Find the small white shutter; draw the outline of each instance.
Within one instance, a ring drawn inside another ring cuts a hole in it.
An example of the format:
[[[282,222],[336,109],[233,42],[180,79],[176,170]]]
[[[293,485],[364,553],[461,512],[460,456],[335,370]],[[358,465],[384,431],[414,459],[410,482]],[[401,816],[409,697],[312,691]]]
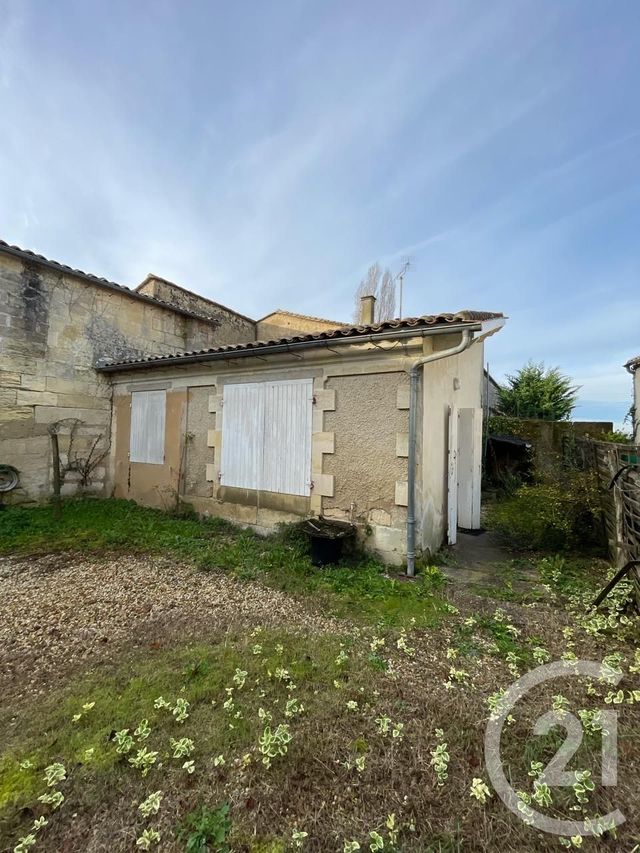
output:
[[[264,397],[261,385],[256,383],[225,385],[223,393],[221,471],[220,482],[224,485],[256,490],[260,488],[259,483],[262,457]]]
[[[309,496],[310,492],[311,441],[312,425],[312,380],[265,383],[264,429],[265,433],[261,485],[263,490],[285,494]]]
[[[131,398],[130,452],[129,457],[131,462],[158,464],[164,464],[166,396],[166,390],[133,392]]]
[[[221,468],[220,484],[242,488],[308,496],[310,491],[313,380],[293,380],[285,381],[225,385],[223,395]]]

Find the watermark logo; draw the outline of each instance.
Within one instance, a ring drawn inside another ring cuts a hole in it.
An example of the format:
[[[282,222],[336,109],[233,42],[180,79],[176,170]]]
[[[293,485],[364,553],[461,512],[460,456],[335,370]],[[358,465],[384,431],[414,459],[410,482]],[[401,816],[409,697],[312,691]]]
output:
[[[607,683],[616,686],[622,677],[622,672],[603,671],[603,664],[592,661],[577,660],[569,662],[562,661],[546,664],[528,672],[511,685],[502,697],[498,708],[489,720],[485,734],[485,759],[487,771],[495,791],[509,809],[528,824],[543,832],[570,837],[599,834],[598,827],[614,828],[625,822],[625,816],[617,809],[594,821],[587,818],[579,820],[559,819],[541,813],[515,791],[506,777],[501,758],[501,738],[504,725],[515,706],[535,687],[552,680],[572,676],[594,679],[606,678]],[[533,731],[534,735],[544,735],[556,726],[563,726],[566,732],[565,740],[552,759],[539,775],[538,781],[551,787],[574,786],[576,775],[565,768],[582,743],[583,734],[582,722],[568,711],[551,710],[537,719]],[[602,761],[601,785],[614,787],[617,783],[617,713],[612,710],[601,711]]]

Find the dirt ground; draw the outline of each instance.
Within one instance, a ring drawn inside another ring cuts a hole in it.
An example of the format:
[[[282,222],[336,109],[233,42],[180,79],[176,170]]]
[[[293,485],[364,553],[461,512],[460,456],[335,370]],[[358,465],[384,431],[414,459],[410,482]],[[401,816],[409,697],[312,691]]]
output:
[[[240,582],[220,573],[204,573],[171,560],[152,556],[90,557],[62,553],[36,558],[0,557],[0,695],[5,703],[34,694],[44,694],[50,684],[75,671],[87,670],[117,657],[124,650],[167,647],[177,640],[198,639],[229,629],[250,631],[256,624],[322,633],[345,631],[345,625],[310,610],[291,597],[256,583]]]
[[[168,558],[149,556],[85,556],[65,553],[34,558],[0,558],[0,696],[12,715],[10,729],[19,724],[20,707],[63,686],[71,675],[117,664],[128,654],[167,649],[189,641],[263,628],[282,628],[301,636],[351,636],[354,651],[361,645],[364,676],[376,685],[376,702],[406,722],[407,738],[391,750],[374,752],[362,780],[343,767],[347,746],[361,737],[361,720],[345,711],[342,687],[316,716],[303,717],[294,760],[284,766],[276,784],[257,770],[240,784],[232,771],[221,782],[219,770],[207,770],[198,784],[219,786],[218,796],[234,803],[261,803],[247,818],[261,838],[287,814],[287,820],[314,828],[317,840],[306,845],[309,851],[339,850],[348,831],[372,825],[384,803],[387,812],[416,815],[423,838],[442,839],[443,847],[408,844],[407,851],[463,849],[453,845],[464,839],[464,850],[536,851],[558,849],[556,840],[532,834],[517,818],[510,818],[495,795],[483,809],[468,794],[472,777],[483,774],[482,737],[487,716],[486,697],[514,680],[504,657],[486,653],[492,636],[478,631],[475,638],[481,654],[458,658],[450,653],[461,640],[464,622],[501,613],[524,643],[535,638],[556,660],[568,649],[563,630],[572,619],[564,609],[540,603],[519,604],[474,594],[472,585],[450,583],[445,592],[451,611],[437,628],[410,630],[411,655],[403,653],[390,634],[385,653],[394,667],[386,673],[365,669],[375,626],[358,629],[348,621],[323,615],[315,599],[296,597],[216,572],[202,572]],[[118,797],[111,791],[108,807],[70,814],[61,809],[59,822],[47,830],[56,850],[132,850],[135,789],[124,786]],[[625,735],[617,803],[634,822],[637,814],[637,751],[633,737]],[[446,727],[452,759],[447,787],[434,787],[430,750],[437,727]],[[178,787],[167,792],[161,816],[166,839],[186,807],[185,792]],[[596,659],[608,650],[582,632],[574,650],[581,657]],[[635,830],[628,825],[622,849],[612,840],[587,842],[590,850],[628,849]],[[525,708],[514,729],[522,728],[521,743],[525,743],[530,710]],[[460,682],[450,683],[453,668],[468,668]],[[622,709],[633,725],[636,707]],[[182,849],[166,841],[160,850]],[[367,741],[375,742],[376,732],[368,732]],[[599,799],[604,813],[608,801]],[[268,849],[244,846],[235,849]]]

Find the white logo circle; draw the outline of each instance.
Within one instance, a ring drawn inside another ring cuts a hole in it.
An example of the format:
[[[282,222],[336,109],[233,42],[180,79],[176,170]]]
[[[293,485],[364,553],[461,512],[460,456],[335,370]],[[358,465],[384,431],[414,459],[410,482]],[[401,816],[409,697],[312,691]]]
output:
[[[535,810],[529,804],[523,810],[523,802],[507,779],[502,765],[500,744],[503,727],[508,716],[517,703],[536,686],[554,679],[574,675],[597,679],[603,677],[602,664],[594,661],[560,661],[540,666],[524,675],[511,685],[501,699],[499,710],[490,718],[485,733],[485,759],[488,775],[497,794],[509,809],[521,819],[541,831],[552,834],[571,837],[597,834],[593,819],[567,820],[550,817]],[[562,785],[570,784],[563,775],[564,766],[579,745],[582,735],[582,725],[574,716],[565,711],[562,715],[554,712],[549,712],[539,719],[533,731],[537,734],[546,733],[554,724],[566,727],[569,736],[545,771],[541,778]],[[616,757],[615,737],[606,738],[603,730],[603,784],[616,785]],[[617,809],[597,819],[598,825],[610,827],[619,826],[627,818]],[[622,677],[622,673],[607,672],[606,679],[609,684],[616,685]],[[608,711],[608,719],[614,721],[617,716],[614,711]],[[579,732],[575,731],[572,722],[578,724]]]

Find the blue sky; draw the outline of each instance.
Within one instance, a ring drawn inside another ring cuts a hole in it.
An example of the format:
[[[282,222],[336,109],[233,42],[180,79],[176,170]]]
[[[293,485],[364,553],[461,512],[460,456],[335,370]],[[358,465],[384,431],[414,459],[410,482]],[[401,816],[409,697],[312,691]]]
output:
[[[511,318],[506,328],[488,343],[487,356],[498,379],[531,358],[559,366],[583,386],[577,417],[621,420],[630,403],[631,383],[621,363],[640,353],[640,8],[638,0],[502,2],[207,2],[92,0],[0,0],[0,237],[72,265],[134,286],[151,270],[255,317],[279,307],[340,319],[351,317],[354,290],[369,264],[377,260],[395,271],[410,256],[404,313],[417,314],[467,307],[503,311]]]

